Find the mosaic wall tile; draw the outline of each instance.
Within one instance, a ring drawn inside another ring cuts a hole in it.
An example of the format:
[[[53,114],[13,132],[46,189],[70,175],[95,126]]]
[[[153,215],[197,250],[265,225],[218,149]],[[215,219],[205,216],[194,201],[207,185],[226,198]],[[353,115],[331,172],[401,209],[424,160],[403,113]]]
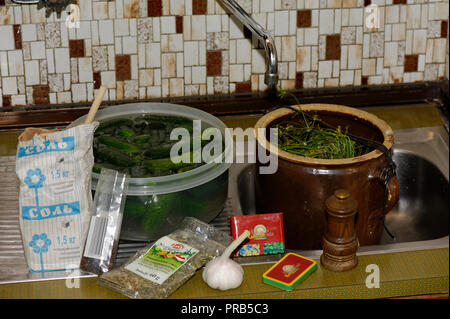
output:
[[[101,84],[108,88],[105,100],[113,100],[255,92],[264,90],[265,54],[262,46],[248,28],[226,12],[218,0],[86,0],[79,3],[81,15],[78,28],[68,28],[65,22],[67,12],[58,19],[55,14],[46,19],[44,10],[38,10],[36,5],[20,5],[7,0],[0,3],[0,106],[13,106],[22,104],[69,103],[85,102],[93,99]],[[406,1],[388,0],[238,0],[239,4],[273,35],[278,53],[280,87],[287,89],[379,84],[437,80],[448,76],[448,0],[410,0]],[[379,25],[370,25],[370,14],[375,7]]]

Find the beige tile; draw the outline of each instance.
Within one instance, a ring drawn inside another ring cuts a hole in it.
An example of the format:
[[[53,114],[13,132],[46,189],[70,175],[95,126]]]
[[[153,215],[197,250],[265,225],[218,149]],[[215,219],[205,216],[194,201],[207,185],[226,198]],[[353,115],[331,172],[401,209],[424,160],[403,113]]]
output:
[[[311,47],[298,47],[297,50],[297,61],[296,65],[297,69],[298,72],[309,71],[311,70]]]
[[[21,50],[15,50],[11,51],[8,51],[7,56],[8,56],[9,74],[11,76],[15,76],[22,75],[24,74],[23,61],[23,55]],[[44,50],[44,58],[45,56],[45,48]]]
[[[385,14],[386,22],[387,23],[391,24],[398,23],[400,19],[400,6],[398,5],[392,5],[390,6],[386,6],[385,10]]]
[[[102,1],[98,2],[93,2],[93,19],[100,20],[107,19],[108,17],[108,2],[106,1]]]
[[[330,78],[332,74],[332,67],[333,69],[332,61],[319,61],[318,66],[318,77],[319,79],[324,78]]]
[[[400,24],[396,24],[392,25],[392,40],[395,41],[404,41],[406,38],[406,24],[402,23],[398,23]]]
[[[161,54],[161,63],[162,77],[165,78],[172,78],[176,76],[176,54],[172,53]]]
[[[407,8],[407,21],[406,19],[408,29],[416,29],[420,28],[421,23],[421,5],[408,5]]]
[[[282,42],[281,51],[282,49],[281,56],[281,61],[295,61],[296,59],[296,41],[295,37],[282,37]]]
[[[361,68],[362,60],[362,46],[360,45],[352,45],[348,47],[348,63],[347,65],[348,69],[357,69]]]
[[[444,38],[441,38],[437,39],[433,39],[433,51],[432,62],[435,63],[445,63],[446,53],[446,48],[447,40]]]
[[[391,66],[395,66],[397,65],[398,57],[398,43],[396,42],[386,42],[385,45],[384,62],[384,66],[388,67]]]
[[[353,85],[354,79],[354,71],[352,70],[344,70],[340,71],[340,81],[339,81],[341,86],[348,86]]]
[[[376,73],[376,59],[363,59],[362,66],[362,75],[364,76],[375,75]]]
[[[426,30],[414,30],[413,41],[413,46],[412,53],[414,54],[425,53],[426,51],[426,46],[427,34]]]

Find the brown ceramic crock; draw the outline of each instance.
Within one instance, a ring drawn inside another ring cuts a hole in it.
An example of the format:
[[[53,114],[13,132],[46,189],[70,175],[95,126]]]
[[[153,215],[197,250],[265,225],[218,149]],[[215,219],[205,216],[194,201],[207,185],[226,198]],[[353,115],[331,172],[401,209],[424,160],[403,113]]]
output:
[[[294,111],[286,108],[280,108],[265,115],[255,124],[255,133],[259,147],[278,155],[278,170],[273,174],[257,174],[257,213],[283,212],[286,244],[287,249],[320,249],[322,237],[326,226],[326,213],[325,200],[338,189],[347,189],[358,202],[358,206],[356,230],[360,245],[371,245],[379,243],[383,229],[382,220],[384,187],[380,179],[380,175],[387,162],[386,156],[380,150],[374,150],[361,156],[345,159],[316,159],[295,155],[279,149],[268,141],[266,137],[271,126],[282,119],[293,115]],[[388,124],[374,115],[358,109],[340,105],[324,104],[307,104],[300,107],[309,114],[317,114],[321,120],[335,126],[347,127],[350,134],[382,142],[391,153],[394,140],[393,131]],[[395,205],[399,197],[399,184],[395,175],[388,184],[387,212]]]

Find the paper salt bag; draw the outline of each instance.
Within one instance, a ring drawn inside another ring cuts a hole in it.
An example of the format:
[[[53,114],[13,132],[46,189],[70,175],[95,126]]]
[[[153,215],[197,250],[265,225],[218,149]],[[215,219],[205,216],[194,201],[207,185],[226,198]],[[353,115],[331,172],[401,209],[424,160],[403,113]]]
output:
[[[52,133],[48,133],[45,138],[36,134],[31,140],[25,141],[19,140],[16,159],[16,172],[20,181],[19,201],[20,211],[20,224],[25,254],[30,272],[43,272],[78,268],[89,225],[90,211],[92,205],[91,182],[91,174],[94,163],[92,146],[93,142],[93,134],[99,123],[92,122]]]

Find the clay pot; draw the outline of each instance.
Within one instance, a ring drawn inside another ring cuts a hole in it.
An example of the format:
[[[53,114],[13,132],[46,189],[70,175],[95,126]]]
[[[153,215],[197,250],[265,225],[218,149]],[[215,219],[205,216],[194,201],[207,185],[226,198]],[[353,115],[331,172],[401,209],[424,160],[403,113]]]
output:
[[[268,128],[283,118],[292,116],[295,111],[285,108],[281,108],[262,116],[255,125],[255,130],[258,146],[273,154],[278,153],[278,170],[273,174],[257,174],[257,213],[284,212],[285,241],[288,249],[320,249],[326,226],[326,213],[325,200],[338,189],[347,189],[358,202],[356,230],[360,245],[371,245],[379,243],[383,229],[381,217],[384,194],[384,187],[380,179],[380,175],[387,162],[386,156],[377,149],[361,156],[345,159],[314,159],[296,155],[281,150],[268,142]],[[321,104],[302,105],[302,110],[310,114],[317,114],[321,120],[335,126],[348,127],[348,133],[382,142],[392,153],[393,139],[393,130],[384,121],[373,115],[361,110],[340,105]],[[395,205],[399,197],[399,186],[397,178],[392,177],[388,186],[387,212]],[[262,127],[264,134],[257,134]]]

